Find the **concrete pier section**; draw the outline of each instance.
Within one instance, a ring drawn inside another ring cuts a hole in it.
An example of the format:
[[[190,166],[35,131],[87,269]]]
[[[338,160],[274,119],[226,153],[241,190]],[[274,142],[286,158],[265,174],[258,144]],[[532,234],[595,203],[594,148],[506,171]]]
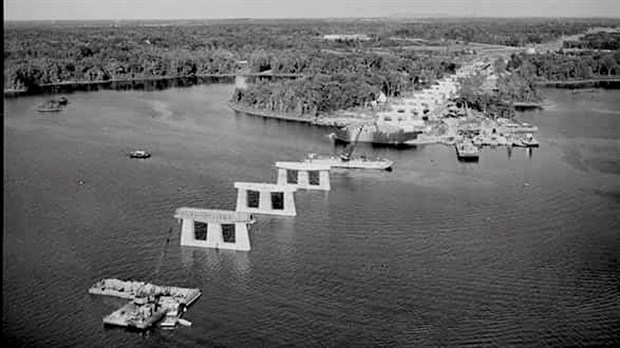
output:
[[[183,207],[176,210],[174,217],[181,220],[181,239],[180,244],[186,246],[226,249],[232,250],[245,251],[251,250],[248,225],[253,222],[252,216],[247,213],[223,210],[213,210]]]
[[[329,174],[330,166],[325,164],[316,163],[294,162],[276,162],[275,166],[277,167],[278,171],[277,185],[285,185],[299,189],[330,190],[330,179]]]
[[[266,214],[288,216],[296,216],[296,211],[295,207],[294,194],[296,188],[288,185],[284,185],[261,183],[236,182],[234,185],[238,190],[236,211],[240,212]]]

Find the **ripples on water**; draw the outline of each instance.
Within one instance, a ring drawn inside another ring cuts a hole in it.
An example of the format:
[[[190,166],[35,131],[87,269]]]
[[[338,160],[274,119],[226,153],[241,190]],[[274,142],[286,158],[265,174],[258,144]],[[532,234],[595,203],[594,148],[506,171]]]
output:
[[[360,145],[356,151],[388,157],[397,162],[394,172],[333,172],[331,192],[297,192],[297,218],[261,217],[251,230],[252,252],[242,253],[179,247],[179,225],[171,216],[180,205],[234,210],[235,198],[234,181],[275,182],[274,161],[300,159],[308,152],[335,153],[323,129],[234,114],[223,104],[234,88],[227,84],[148,92],[71,93],[69,107],[62,113],[44,116],[33,109],[45,97],[33,97],[5,100],[5,223],[3,269],[3,331],[11,343],[20,346],[353,346],[559,346],[620,344],[617,327],[619,321],[620,187],[620,120],[616,113],[599,111],[620,109],[617,90],[576,97],[567,91],[548,90],[554,109],[521,114],[522,118],[539,126],[541,147],[530,155],[523,149],[484,149],[480,163],[457,163],[453,148],[437,146],[398,151]],[[185,315],[195,325],[170,331],[156,330],[144,335],[102,327],[101,318],[124,303],[116,299],[88,296],[87,288],[102,277],[115,277],[202,288],[203,296]],[[149,148],[154,156],[146,161],[131,161],[123,155],[134,148]],[[172,227],[171,244],[164,243]]]

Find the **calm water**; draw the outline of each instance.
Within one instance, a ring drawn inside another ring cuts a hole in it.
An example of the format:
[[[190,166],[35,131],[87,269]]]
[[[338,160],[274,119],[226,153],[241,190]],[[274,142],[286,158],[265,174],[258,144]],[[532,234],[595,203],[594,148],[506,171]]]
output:
[[[574,94],[564,90],[546,90],[554,105],[545,111],[520,114],[521,118],[539,125],[541,147],[530,154],[524,149],[484,149],[479,163],[457,163],[453,148],[437,146],[405,150],[378,149],[359,145],[358,152],[386,156],[398,162],[393,172],[332,172],[332,192],[297,192],[297,218],[260,217],[251,234],[253,249],[250,253],[192,249],[178,246],[179,230],[173,211],[180,206],[235,209],[234,181],[275,182],[274,161],[301,159],[307,152],[330,153],[335,151],[324,129],[233,114],[223,103],[232,94],[233,85],[210,85],[151,92],[145,91],[76,93],[68,95],[71,103],[62,114],[39,114],[34,109],[46,96],[5,100],[3,291],[3,333],[11,344],[32,347],[138,347],[425,346],[558,346],[620,344],[620,91]],[[87,288],[102,277],[144,280],[156,283],[201,288],[204,294],[185,316],[194,326],[144,334],[104,328],[101,320],[125,301],[88,295]],[[123,155],[132,148],[149,148],[154,156],[147,161],[130,160]],[[172,226],[174,243],[164,244]]]

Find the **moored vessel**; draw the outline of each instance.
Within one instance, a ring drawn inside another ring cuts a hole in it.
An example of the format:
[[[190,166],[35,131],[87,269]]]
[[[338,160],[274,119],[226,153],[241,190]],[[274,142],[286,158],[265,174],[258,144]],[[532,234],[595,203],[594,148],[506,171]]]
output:
[[[370,125],[347,126],[337,129],[334,134],[334,138],[339,141],[349,143],[354,141],[355,137],[359,134],[357,141],[376,144],[391,145],[402,145],[417,139],[419,134],[424,132],[420,130],[406,130],[400,127],[384,124],[380,125],[376,124]]]
[[[358,169],[363,169],[384,170],[391,171],[394,162],[388,159],[382,158],[369,159],[364,156],[344,158],[341,156],[318,156],[314,154],[308,154],[308,157],[304,161],[308,163],[317,163],[329,165],[333,168]]]
[[[470,161],[474,162],[479,160],[479,151],[478,147],[474,145],[472,141],[468,139],[457,142],[455,145],[458,161]]]

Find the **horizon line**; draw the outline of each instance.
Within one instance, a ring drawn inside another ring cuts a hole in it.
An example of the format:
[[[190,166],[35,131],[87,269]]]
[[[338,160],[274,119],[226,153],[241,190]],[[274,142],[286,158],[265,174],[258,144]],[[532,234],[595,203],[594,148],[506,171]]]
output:
[[[497,18],[506,19],[528,19],[532,18],[537,19],[604,19],[617,20],[620,26],[620,19],[613,16],[582,16],[578,17],[572,16],[493,16],[467,15],[431,14],[426,15],[422,14],[409,16],[393,15],[377,17],[368,17],[364,16],[358,17],[266,17],[233,17],[211,18],[174,18],[170,19],[162,18],[134,18],[114,19],[110,18],[94,19],[4,19],[4,22],[81,22],[111,21],[113,22],[132,21],[199,21],[210,20],[214,21],[223,20],[332,20],[387,19],[391,20],[424,19],[493,19]]]

